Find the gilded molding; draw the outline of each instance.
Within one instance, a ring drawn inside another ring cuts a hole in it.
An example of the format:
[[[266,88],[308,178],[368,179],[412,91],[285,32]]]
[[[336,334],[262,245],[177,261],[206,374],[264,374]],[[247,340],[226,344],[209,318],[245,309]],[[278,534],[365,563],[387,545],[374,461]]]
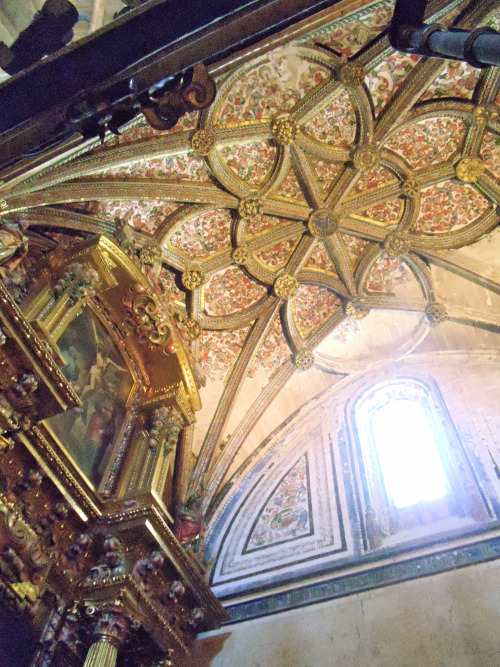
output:
[[[247,247],[243,246],[238,246],[232,251],[231,255],[234,262],[239,265],[246,265],[249,261],[250,257],[250,253]]]
[[[286,146],[292,144],[295,140],[296,136],[299,131],[299,125],[295,120],[289,117],[283,117],[279,118],[276,118],[271,121],[271,133],[274,140],[279,146]]]
[[[472,157],[463,157],[457,164],[455,168],[457,177],[460,180],[465,183],[476,183],[485,171],[485,165],[480,158]]]
[[[313,367],[315,360],[313,352],[305,348],[298,351],[293,357],[293,361],[297,369],[302,371],[306,371]]]
[[[293,297],[297,292],[299,287],[299,283],[295,277],[288,274],[281,274],[275,281],[273,288],[275,293],[278,298],[289,299]]]
[[[186,289],[190,290],[194,290],[199,288],[203,285],[205,281],[205,277],[202,270],[200,266],[196,266],[192,265],[185,270],[182,275],[182,283]]]
[[[430,325],[433,327],[446,321],[449,317],[445,306],[443,304],[436,302],[432,302],[427,305],[425,309],[425,314]]]
[[[380,161],[380,151],[375,145],[365,145],[356,150],[353,156],[353,163],[356,169],[362,173],[368,172],[376,168]]]
[[[214,131],[208,129],[196,130],[191,139],[191,149],[198,155],[204,157],[206,156],[214,149],[216,140]]]
[[[328,209],[318,209],[311,214],[308,223],[308,228],[312,236],[319,238],[324,238],[330,236],[337,231],[340,223],[340,219],[335,213]]]
[[[369,309],[361,300],[357,299],[351,299],[344,304],[344,311],[345,315],[351,319],[356,320],[361,320],[367,317],[369,313]]]
[[[357,62],[348,62],[340,68],[339,75],[339,79],[344,85],[352,87],[360,86],[364,81],[366,74],[365,69],[361,63]]]
[[[241,218],[246,219],[253,218],[259,216],[263,213],[264,209],[263,203],[261,199],[257,197],[247,197],[239,201],[238,208],[238,212]]]

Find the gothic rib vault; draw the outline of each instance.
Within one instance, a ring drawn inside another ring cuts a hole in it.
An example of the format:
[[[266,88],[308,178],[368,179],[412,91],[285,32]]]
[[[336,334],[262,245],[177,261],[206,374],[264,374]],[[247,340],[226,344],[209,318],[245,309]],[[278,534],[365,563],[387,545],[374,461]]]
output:
[[[219,94],[209,111],[184,117],[170,133],[155,132],[139,120],[120,136],[1,186],[5,214],[22,212],[39,243],[71,243],[73,235],[111,234],[137,257],[163,304],[175,318],[207,380],[197,424],[185,430],[182,467],[178,498],[201,492],[208,523],[228,490],[246,484],[245,469],[266,439],[318,393],[346,377],[418,350],[427,337],[430,349],[444,347],[438,332],[442,326],[458,339],[465,328],[473,326],[484,347],[494,347],[499,327],[498,206],[500,202],[499,94],[500,74],[494,67],[481,72],[463,64],[393,53],[383,32],[391,16],[392,3],[385,1],[335,7],[308,26],[299,26],[276,41],[242,57],[238,66],[228,63],[215,67]],[[496,2],[475,3],[461,16],[459,12],[467,3],[432,3],[434,19],[468,28],[481,24],[498,25]]]

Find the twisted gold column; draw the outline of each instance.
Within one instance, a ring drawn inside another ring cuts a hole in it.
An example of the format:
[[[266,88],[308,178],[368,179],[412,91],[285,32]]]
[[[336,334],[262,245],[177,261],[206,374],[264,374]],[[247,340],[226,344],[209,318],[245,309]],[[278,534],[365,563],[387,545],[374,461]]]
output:
[[[89,649],[84,665],[84,667],[115,667],[118,655],[117,647],[105,637],[100,637]]]

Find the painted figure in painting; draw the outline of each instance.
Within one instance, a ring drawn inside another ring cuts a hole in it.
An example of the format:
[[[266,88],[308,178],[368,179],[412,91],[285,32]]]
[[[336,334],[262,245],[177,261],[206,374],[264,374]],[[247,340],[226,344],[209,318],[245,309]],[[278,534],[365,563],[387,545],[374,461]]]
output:
[[[101,481],[112,452],[125,412],[125,405],[132,386],[132,379],[126,364],[109,333],[88,307],[71,323],[59,340],[60,353],[66,362],[62,370],[82,402],[82,406],[53,418],[48,421],[49,426],[74,458],[84,474],[97,486]]]

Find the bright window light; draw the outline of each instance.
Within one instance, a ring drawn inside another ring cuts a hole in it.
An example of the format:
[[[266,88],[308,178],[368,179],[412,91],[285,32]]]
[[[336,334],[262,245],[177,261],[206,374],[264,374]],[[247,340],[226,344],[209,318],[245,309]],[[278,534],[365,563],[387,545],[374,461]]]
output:
[[[424,407],[417,401],[405,399],[392,399],[371,414],[371,425],[386,488],[390,499],[396,508],[405,508],[424,500],[436,500],[444,497],[447,493],[447,484],[445,472],[438,450],[436,436]]]

